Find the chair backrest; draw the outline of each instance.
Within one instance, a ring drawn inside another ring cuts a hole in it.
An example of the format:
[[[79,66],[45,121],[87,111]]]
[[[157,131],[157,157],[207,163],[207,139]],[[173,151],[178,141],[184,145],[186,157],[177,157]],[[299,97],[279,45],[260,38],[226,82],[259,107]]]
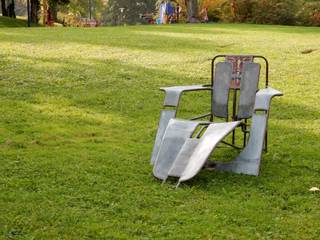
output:
[[[228,118],[229,114],[229,93],[230,89],[234,89],[234,91],[240,91],[240,96],[239,101],[236,102],[237,106],[236,119],[246,119],[252,116],[253,109],[255,101],[255,96],[258,89],[260,70],[260,64],[252,62],[252,58],[249,56],[239,56],[244,58],[233,59],[229,62],[227,56],[225,62],[220,62],[216,64],[213,85],[212,108],[212,112],[214,116],[224,118]],[[236,80],[238,82],[235,84]]]

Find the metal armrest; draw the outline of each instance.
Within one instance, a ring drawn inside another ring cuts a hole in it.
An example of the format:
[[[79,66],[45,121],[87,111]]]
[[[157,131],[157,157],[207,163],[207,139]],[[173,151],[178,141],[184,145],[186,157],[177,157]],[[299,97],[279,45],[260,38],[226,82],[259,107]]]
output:
[[[154,164],[158,155],[162,141],[164,135],[167,127],[170,120],[176,117],[177,109],[180,99],[182,93],[188,91],[190,91],[211,90],[211,86],[203,85],[195,85],[191,86],[181,86],[167,87],[159,88],[166,93],[165,99],[164,102],[164,107],[169,107],[167,106],[175,107],[175,109],[163,109],[161,112],[160,120],[155,142],[151,158],[151,164]],[[195,120],[200,119],[206,116],[209,116],[210,114],[200,116],[192,118]]]
[[[211,86],[201,85],[193,85],[189,86],[182,86],[166,87],[159,88],[166,93],[166,94],[163,106],[164,105],[165,106],[177,107],[179,103],[181,95],[184,92],[191,91],[210,90],[211,90]]]
[[[254,111],[262,110],[263,111],[269,111],[271,100],[273,97],[278,96],[283,96],[283,93],[275,89],[269,87],[264,89],[259,90],[256,94],[256,98],[255,102]]]

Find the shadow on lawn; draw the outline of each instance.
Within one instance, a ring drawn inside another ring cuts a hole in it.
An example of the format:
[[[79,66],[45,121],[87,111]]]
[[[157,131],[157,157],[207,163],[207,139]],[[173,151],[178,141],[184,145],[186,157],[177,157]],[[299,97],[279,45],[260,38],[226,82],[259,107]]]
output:
[[[151,140],[158,120],[158,112],[162,101],[162,93],[158,90],[160,86],[169,84],[177,79],[181,79],[181,75],[167,71],[151,69],[128,64],[115,60],[90,60],[89,65],[83,62],[45,57],[41,58],[21,55],[14,56],[23,60],[17,63],[13,60],[5,60],[8,67],[15,67],[3,72],[1,84],[2,88],[0,92],[2,97],[8,101],[9,106],[4,112],[4,121],[8,122],[4,125],[9,131],[16,132],[15,128],[22,128],[21,133],[25,127],[30,130],[38,124],[42,127],[35,135],[44,131],[46,123],[50,126],[57,127],[60,133],[65,129],[66,135],[72,137],[77,130],[88,131],[87,127],[103,128],[104,132],[108,127],[115,136],[125,136],[141,143],[146,143],[145,139],[137,140],[136,134],[141,131],[141,126],[149,126],[144,137]],[[103,124],[110,114],[124,119],[121,128],[115,128],[119,123],[109,125]],[[10,107],[21,110],[7,115],[5,111],[9,111]],[[57,67],[45,68],[40,64],[53,65],[58,64]],[[20,120],[24,123],[17,123],[14,119]],[[155,77],[150,81],[150,74]],[[157,115],[154,119],[153,113]],[[192,80],[187,78],[188,82]]]
[[[159,107],[164,96],[158,89],[163,86],[168,86],[194,84],[206,83],[210,80],[199,79],[199,82],[195,82],[194,79],[188,76],[168,70],[163,70],[161,66],[152,68],[144,67],[133,64],[128,64],[116,59],[107,59],[103,60],[93,59],[71,60],[66,58],[50,57],[36,57],[23,55],[19,54],[14,56],[28,62],[33,62],[34,64],[22,64],[17,71],[26,72],[22,79],[13,79],[8,84],[24,89],[31,88],[32,94],[36,91],[41,89],[52,93],[79,100],[86,105],[85,101],[89,101],[93,107],[100,104],[118,105],[123,100],[127,99],[126,105],[135,102],[134,98],[140,100],[144,99],[146,93],[152,103]],[[318,111],[310,107],[286,102],[276,98],[272,104],[271,115],[280,120],[300,119],[309,120],[316,120],[318,115]],[[123,97],[113,101],[111,95],[116,92],[122,93]],[[7,66],[17,66],[16,61],[5,59]],[[88,90],[95,92],[95,95],[91,96]],[[183,101],[192,99],[184,97]],[[4,74],[1,80],[6,80]],[[158,102],[153,101],[155,96]],[[46,64],[44,70],[42,64]],[[151,107],[147,102],[143,103]],[[79,97],[75,97],[78,93]],[[94,103],[97,99],[98,103]],[[128,99],[133,98],[133,100]]]
[[[135,28],[128,28],[126,33],[118,31],[120,29],[99,28],[101,29],[70,29],[70,32],[63,32],[59,29],[42,29],[41,36],[38,38],[36,33],[30,33],[22,32],[16,33],[13,40],[11,34],[5,35],[0,39],[0,42],[8,42],[42,44],[47,43],[61,43],[70,44],[74,43],[81,44],[87,44],[101,46],[121,47],[127,49],[146,51],[158,51],[159,53],[185,53],[189,51],[201,51],[205,49],[209,52],[208,58],[212,57],[214,54],[221,53],[224,51],[236,51],[238,50],[231,47],[236,46],[236,38],[231,38],[230,41],[223,42],[214,35],[207,35],[212,37],[206,40],[205,34],[201,39],[195,35],[192,37],[183,37],[184,34],[191,34],[195,34],[194,32],[182,33],[173,32],[174,35],[170,36],[170,31],[168,36],[163,37],[156,35],[158,33],[154,31],[144,31],[143,33]],[[111,39],[109,31],[113,32],[113,36]],[[57,38],[56,34],[61,34],[61,38]],[[145,41],[141,41],[142,35]],[[163,32],[157,32],[160,34]],[[85,35],[87,32],[88,36]]]

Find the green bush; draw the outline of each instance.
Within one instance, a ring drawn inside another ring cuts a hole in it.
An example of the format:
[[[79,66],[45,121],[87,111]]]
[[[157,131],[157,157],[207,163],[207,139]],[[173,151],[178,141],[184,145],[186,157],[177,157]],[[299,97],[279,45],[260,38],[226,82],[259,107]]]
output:
[[[238,0],[237,2],[238,6],[237,19],[238,22],[251,22],[253,17],[254,17],[253,12],[254,14],[254,9],[256,8],[257,2],[256,0]]]
[[[222,12],[220,8],[217,8],[213,9],[209,9],[208,12],[208,20],[211,22],[217,22],[221,20],[222,16]]]
[[[302,2],[297,0],[258,0],[253,12],[253,22],[257,23],[266,24],[274,24],[293,25],[296,23],[297,17],[296,17],[298,9],[302,7]]]
[[[316,1],[318,2],[308,2],[304,4],[302,8],[298,13],[298,23],[301,25],[316,26],[320,26],[320,1]]]
[[[213,9],[209,9],[209,19],[212,21],[235,22],[245,22],[263,24],[299,25],[307,25],[320,26],[320,1],[310,1],[306,2],[305,0],[236,0],[236,13],[232,7],[232,0],[223,2],[218,8]]]

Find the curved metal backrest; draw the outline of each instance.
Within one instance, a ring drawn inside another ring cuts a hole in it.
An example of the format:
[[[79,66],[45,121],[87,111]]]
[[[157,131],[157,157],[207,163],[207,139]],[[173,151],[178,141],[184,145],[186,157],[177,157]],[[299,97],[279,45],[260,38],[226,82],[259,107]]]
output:
[[[213,86],[214,79],[215,65],[216,61],[219,59],[224,59],[224,61],[227,61],[232,63],[233,69],[233,80],[237,79],[241,79],[242,72],[243,66],[243,62],[253,62],[257,59],[264,61],[265,65],[265,87],[267,88],[269,84],[269,65],[268,61],[265,57],[258,55],[233,55],[219,54],[221,55],[217,55],[212,59],[211,64],[211,86]],[[235,89],[239,89],[240,88],[240,84],[239,80],[238,82],[233,81],[231,85],[231,88]]]
[[[229,95],[229,91],[232,79],[232,63],[228,62],[220,62],[216,64],[214,82],[213,81],[212,100],[212,112],[214,116],[224,118],[228,118],[228,109]]]
[[[259,79],[260,73],[260,64],[251,62],[243,62],[242,77],[241,76],[240,89],[240,96],[238,108],[237,118],[240,119],[246,119],[251,117],[253,113],[253,111],[255,100],[256,93],[258,90]]]
[[[229,92],[231,88],[233,88],[232,84],[234,72],[233,64],[230,62],[220,62],[216,64],[215,71],[212,94],[212,112],[214,116],[224,118],[228,118],[229,113],[228,109],[229,97]],[[255,95],[258,89],[259,78],[260,72],[260,64],[251,62],[241,62],[242,66],[241,72],[240,91],[240,97],[238,105],[237,119],[244,119],[249,118],[252,116],[255,99]]]

